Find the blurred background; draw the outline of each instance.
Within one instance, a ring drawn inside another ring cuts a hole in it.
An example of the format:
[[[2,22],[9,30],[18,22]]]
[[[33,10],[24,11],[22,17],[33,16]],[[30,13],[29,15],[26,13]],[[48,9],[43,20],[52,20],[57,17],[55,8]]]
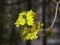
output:
[[[0,45],[60,45],[60,20],[59,22],[60,18],[60,14],[59,16],[60,12],[60,6],[59,4],[58,14],[55,24],[53,28],[53,36],[51,37],[46,37],[48,36],[41,37],[41,35],[39,32],[38,36],[39,34],[39,38],[35,40],[29,41],[31,40],[27,41],[25,41],[22,37],[21,39],[19,32],[20,34],[20,28],[16,28],[14,24],[17,18],[19,13],[22,11],[24,11],[31,10],[31,9],[37,13],[39,17],[39,20],[45,24],[43,28],[48,28],[51,24],[54,17],[55,11],[56,3],[53,2],[53,0],[0,0]]]

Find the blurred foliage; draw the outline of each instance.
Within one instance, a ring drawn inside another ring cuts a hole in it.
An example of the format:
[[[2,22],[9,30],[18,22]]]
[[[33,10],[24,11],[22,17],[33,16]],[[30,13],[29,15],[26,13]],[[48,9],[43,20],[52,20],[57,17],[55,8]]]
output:
[[[52,28],[46,31],[46,35],[49,37],[52,37],[53,35],[53,29]]]

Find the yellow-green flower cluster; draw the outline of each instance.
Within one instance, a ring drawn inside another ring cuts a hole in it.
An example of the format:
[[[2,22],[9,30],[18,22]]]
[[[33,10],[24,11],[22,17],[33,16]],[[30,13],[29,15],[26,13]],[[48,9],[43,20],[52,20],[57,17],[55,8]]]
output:
[[[26,15],[27,15],[27,24],[30,25],[28,26],[33,25],[34,21],[34,19],[35,13],[31,10],[29,11],[28,11]]]
[[[37,39],[39,37],[37,36],[38,30],[33,31],[35,32],[30,32],[32,31],[28,28],[26,26],[22,31],[21,33],[22,37],[26,40],[30,40]]]
[[[24,25],[26,23],[26,19],[23,17],[26,16],[26,12],[22,12],[20,13],[19,14],[17,21],[15,23],[16,27],[19,27],[19,25]]]
[[[43,30],[43,26],[44,24],[40,22],[38,22],[38,26],[37,27],[40,32]]]
[[[30,11],[24,12],[19,13],[18,19],[17,20],[15,24],[17,28],[18,27],[21,25],[23,25],[27,24],[29,26],[33,25],[34,21],[35,11],[34,13],[31,9]]]
[[[38,24],[35,24],[34,20],[35,20],[34,16],[37,14],[31,10],[26,12],[25,11],[20,13],[19,14],[17,21],[15,23],[16,27],[22,26],[25,25],[26,27],[25,26],[21,32],[21,36],[26,40],[31,40],[39,38],[38,37],[37,33],[40,31],[44,30],[43,29],[42,26],[43,28],[43,23],[38,22]]]
[[[21,34],[24,39],[27,40],[33,40],[38,38],[38,34],[37,36],[38,32],[41,32],[43,29],[43,23],[40,23],[39,21],[38,25],[35,24],[28,28],[29,27],[24,27],[24,29],[23,29]]]
[[[33,40],[38,38],[37,33],[38,32],[32,32],[34,33],[29,33],[23,38],[26,40]]]

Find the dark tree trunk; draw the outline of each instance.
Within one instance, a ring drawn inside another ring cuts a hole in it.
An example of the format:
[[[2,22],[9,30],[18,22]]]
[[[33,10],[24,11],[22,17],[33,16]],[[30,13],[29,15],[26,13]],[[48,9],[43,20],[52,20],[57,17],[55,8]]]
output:
[[[3,5],[4,1],[2,0],[0,0],[0,45],[2,45],[3,41],[3,14],[4,6]]]
[[[46,5],[46,0],[43,0],[43,14],[42,18],[43,16],[43,22],[44,24],[43,29],[46,29],[45,28],[46,23],[45,20],[45,15],[46,11],[45,13]],[[47,45],[46,40],[46,34],[45,30],[43,30],[43,35],[44,33],[43,40],[43,45]]]
[[[27,10],[31,10],[32,9],[32,5],[31,0],[27,0]],[[27,42],[26,40],[26,45],[31,45],[31,41],[29,39]]]

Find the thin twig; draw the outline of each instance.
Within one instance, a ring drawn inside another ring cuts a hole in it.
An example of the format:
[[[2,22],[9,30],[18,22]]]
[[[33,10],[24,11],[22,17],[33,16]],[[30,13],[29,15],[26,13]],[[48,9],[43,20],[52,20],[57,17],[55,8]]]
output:
[[[46,29],[43,30],[48,30],[52,28],[53,27],[57,17],[58,8],[60,1],[56,2],[57,1],[53,0],[57,5],[56,4],[56,9],[54,18],[50,27]]]

